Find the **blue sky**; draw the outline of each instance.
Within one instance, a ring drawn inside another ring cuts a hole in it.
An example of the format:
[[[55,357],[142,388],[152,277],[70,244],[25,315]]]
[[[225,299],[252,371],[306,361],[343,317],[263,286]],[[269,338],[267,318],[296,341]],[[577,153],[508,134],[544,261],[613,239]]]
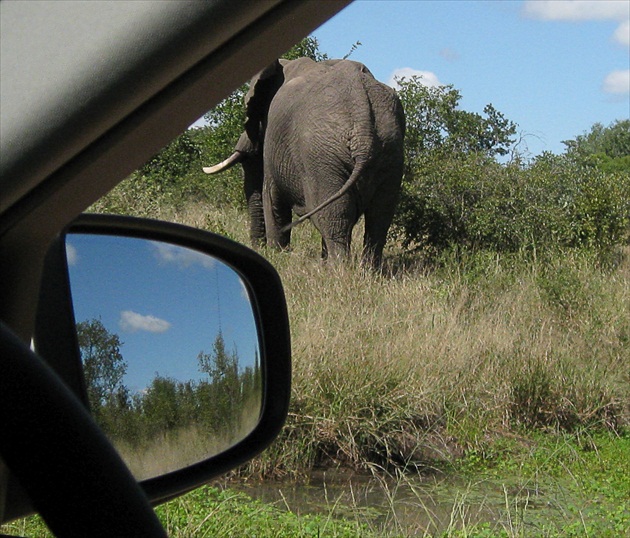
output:
[[[125,385],[133,391],[143,390],[157,374],[183,381],[200,379],[197,358],[199,352],[210,353],[219,329],[223,335],[228,352],[237,350],[241,368],[253,365],[257,346],[256,330],[250,302],[241,280],[233,270],[214,259],[191,250],[145,240],[76,234],[69,236],[67,243],[71,287],[77,322],[99,319],[110,333],[116,333],[122,342],[121,352],[128,365]]]
[[[525,141],[519,148],[531,156],[547,151],[562,153],[566,147],[560,142],[581,135],[597,122],[607,125],[615,120],[630,118],[629,90],[630,2],[626,0],[499,1],[440,0],[357,0],[313,33],[319,42],[320,50],[333,58],[344,57],[356,41],[362,42],[349,58],[366,64],[378,80],[388,83],[396,73],[423,74],[427,83],[452,84],[462,95],[461,107],[469,111],[481,113],[488,102],[516,124]]]

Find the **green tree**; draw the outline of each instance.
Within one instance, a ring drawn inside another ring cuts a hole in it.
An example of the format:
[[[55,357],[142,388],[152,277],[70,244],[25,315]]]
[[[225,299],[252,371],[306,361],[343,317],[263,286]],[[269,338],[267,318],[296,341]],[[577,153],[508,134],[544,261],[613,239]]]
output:
[[[200,352],[198,356],[199,370],[208,375],[208,380],[200,383],[200,391],[202,395],[203,404],[206,413],[209,417],[208,421],[213,429],[231,432],[239,422],[242,409],[242,399],[241,382],[239,378],[239,359],[237,351],[227,352],[223,335],[219,332],[213,344],[212,352],[208,354]]]
[[[150,438],[158,434],[183,426],[180,415],[179,406],[178,383],[173,379],[156,375],[147,389],[142,398],[142,413],[144,420],[144,426],[147,433]]]
[[[596,123],[591,127],[590,131],[578,136],[574,139],[563,141],[566,148],[565,154],[583,165],[596,167],[608,172],[630,172],[630,119],[618,120],[607,127],[600,123]]]
[[[398,93],[405,110],[407,127],[405,138],[405,172],[400,203],[396,214],[392,233],[398,236],[405,247],[414,249],[429,245],[433,249],[441,249],[453,243],[475,244],[488,233],[479,222],[473,222],[474,215],[471,211],[488,191],[498,166],[495,157],[506,155],[513,144],[517,126],[489,104],[484,109],[484,115],[465,111],[460,108],[461,93],[452,86],[429,87],[423,84],[420,76],[398,79]],[[494,215],[499,215],[503,209],[495,193],[492,204]],[[512,242],[505,236],[501,242]]]
[[[108,332],[99,318],[81,322],[77,324],[77,333],[79,346],[90,405],[96,414],[100,408],[115,398],[118,393],[127,393],[122,381],[127,369],[127,365],[120,351],[122,344],[117,334]]]
[[[476,154],[491,157],[507,154],[514,142],[513,137],[516,132],[516,124],[507,119],[489,103],[484,109],[485,116],[460,109],[461,93],[451,85],[432,87],[424,85],[421,76],[413,76],[409,78],[398,79],[398,93],[405,111],[407,126],[405,140],[405,154],[407,176],[418,166],[435,157],[442,159],[446,156]]]
[[[139,173],[153,182],[164,184],[175,184],[182,180],[193,166],[199,166],[201,151],[188,132],[184,132],[165,147],[140,168]]]
[[[198,356],[199,368],[201,372],[208,374],[212,382],[217,384],[226,382],[231,383],[238,378],[238,355],[236,351],[228,352],[226,348],[224,339],[221,330],[214,341],[211,355],[200,352]]]
[[[320,50],[319,40],[313,36],[307,36],[294,46],[281,57],[285,59],[291,60],[303,57],[308,57],[316,61],[320,61],[329,59],[328,55]]]

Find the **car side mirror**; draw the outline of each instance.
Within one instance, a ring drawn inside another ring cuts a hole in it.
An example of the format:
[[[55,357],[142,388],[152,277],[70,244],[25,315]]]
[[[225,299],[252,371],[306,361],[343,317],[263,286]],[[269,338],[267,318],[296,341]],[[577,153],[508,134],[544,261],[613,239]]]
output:
[[[36,351],[48,362],[89,408],[93,416],[154,504],[189,490],[241,464],[260,452],[275,438],[286,418],[290,393],[290,343],[286,302],[278,274],[264,258],[247,248],[218,235],[175,224],[126,217],[85,214],[76,220],[51,248],[47,258],[34,341]]]

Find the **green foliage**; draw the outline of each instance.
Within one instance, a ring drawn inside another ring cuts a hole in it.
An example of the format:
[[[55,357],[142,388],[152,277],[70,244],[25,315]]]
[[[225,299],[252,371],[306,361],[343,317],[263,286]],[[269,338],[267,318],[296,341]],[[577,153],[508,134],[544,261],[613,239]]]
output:
[[[604,172],[595,168],[581,166],[567,157],[544,154],[525,167],[517,163],[502,165],[487,157],[474,154],[449,156],[435,153],[414,170],[413,179],[405,181],[394,229],[405,247],[440,250],[453,246],[500,251],[536,250],[563,247],[584,247],[603,251],[626,242],[630,229],[630,174]]]
[[[454,465],[447,477],[420,478],[410,472],[395,479],[381,476],[380,486],[375,479],[369,482],[369,491],[362,487],[368,476],[351,483],[342,496],[326,485],[325,500],[315,507],[313,502],[306,508],[261,500],[237,490],[238,486],[204,486],[157,507],[155,511],[171,538],[192,538],[216,536],[297,537],[331,537],[346,538],[379,536],[393,538],[416,535],[437,538],[527,537],[538,538],[563,538],[589,536],[608,538],[627,536],[630,530],[630,435],[595,434],[580,431],[570,435],[538,435],[526,440],[516,437],[509,439],[489,459],[474,452]],[[40,517],[34,516],[1,526],[0,532],[18,536],[48,537],[52,535]],[[296,488],[294,483],[279,482],[268,488],[281,491]]]
[[[551,425],[555,419],[554,409],[556,405],[555,392],[552,387],[553,381],[553,374],[542,360],[535,360],[525,364],[524,368],[518,373],[512,381],[511,390],[511,416],[515,421],[528,427],[537,427]]]
[[[414,76],[408,79],[404,78],[397,80],[399,86],[398,93],[405,111],[407,127],[405,138],[405,156],[407,175],[411,174],[434,152],[440,151],[440,157],[450,153],[463,154],[479,154],[487,156],[506,155],[513,142],[512,137],[516,131],[516,125],[507,119],[489,103],[484,109],[484,116],[458,109],[462,94],[451,85],[432,87],[422,85],[422,77]]]
[[[201,352],[198,357],[200,372],[208,376],[199,380],[181,381],[156,374],[149,384],[139,392],[132,394],[122,382],[128,366],[120,351],[122,343],[117,335],[108,331],[98,319],[77,323],[77,331],[88,395],[92,412],[102,429],[116,442],[123,442],[133,447],[147,445],[171,432],[183,431],[189,428],[199,428],[206,433],[230,439],[238,433],[244,416],[251,412],[257,412],[262,388],[260,367],[257,357],[253,366],[241,368],[237,351],[227,352],[222,334],[218,334],[213,344],[212,352],[208,354]]]
[[[399,93],[407,116],[407,129],[405,145],[406,168],[401,201],[395,218],[393,231],[405,248],[424,248],[436,252],[452,246],[477,249],[489,249],[501,252],[566,247],[583,247],[606,250],[626,242],[630,228],[630,120],[617,122],[607,129],[596,123],[590,133],[567,142],[567,155],[559,156],[546,153],[524,166],[519,160],[501,165],[494,159],[509,152],[517,127],[489,104],[484,110],[486,117],[458,109],[461,94],[451,86],[432,88],[423,86],[419,77],[399,81]]]
[[[127,369],[127,365],[120,352],[122,343],[117,335],[109,332],[99,319],[88,320],[77,324],[77,335],[85,379],[88,390],[88,396],[93,412],[97,412],[100,407],[113,401],[122,388],[122,381]]]
[[[302,57],[308,57],[315,61],[320,61],[329,59],[328,55],[320,51],[318,39],[313,36],[307,36],[294,46],[281,57],[288,60],[293,60]]]
[[[139,173],[150,181],[160,184],[170,185],[174,185],[181,181],[192,167],[199,166],[200,150],[195,143],[188,132],[184,132],[170,143],[166,146],[139,169]]]
[[[156,375],[144,393],[135,401],[135,408],[143,423],[146,437],[153,438],[179,428],[184,428],[194,421],[194,406],[187,406],[186,389],[190,387],[190,383],[182,383],[172,379]],[[120,439],[120,432],[114,432],[117,439]]]
[[[237,142],[243,130],[246,117],[246,113],[244,105],[244,98],[249,86],[245,83],[203,116],[208,125],[206,128],[198,131],[196,138],[200,141],[202,150],[202,160],[206,162],[215,163],[223,160],[232,153]]]
[[[600,123],[595,123],[588,132],[578,136],[573,140],[564,141],[567,155],[581,164],[588,166],[593,166],[607,172],[630,172],[630,119],[614,121],[610,126],[605,127]]]
[[[231,353],[227,351],[222,333],[220,331],[213,344],[212,352],[208,354],[201,352],[197,357],[200,371],[206,373],[209,377],[210,383],[204,382],[199,385],[199,398],[206,411],[202,420],[215,431],[222,429],[231,433],[235,432],[247,399],[252,397],[253,387],[250,378],[250,372],[245,373],[242,379],[238,367],[239,359],[235,349]],[[243,390],[244,385],[248,385],[248,390]],[[203,405],[206,401],[209,405]]]
[[[237,491],[206,486],[162,506],[156,510],[169,536],[180,538],[207,536],[241,537],[246,536],[277,538],[316,538],[320,536],[335,538],[353,538],[359,536],[371,537],[378,535],[370,531],[368,526],[357,521],[347,520],[326,514],[320,515],[300,515],[292,513],[270,504],[263,503]]]

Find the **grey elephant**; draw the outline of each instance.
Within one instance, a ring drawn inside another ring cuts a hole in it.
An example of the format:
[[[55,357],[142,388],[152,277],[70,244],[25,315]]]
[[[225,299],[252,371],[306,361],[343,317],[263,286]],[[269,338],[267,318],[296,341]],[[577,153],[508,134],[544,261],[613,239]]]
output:
[[[207,173],[216,173],[240,162],[244,170],[245,191],[250,218],[250,235],[253,243],[285,248],[290,244],[291,227],[310,218],[322,236],[322,257],[346,257],[350,250],[352,230],[361,215],[365,216],[363,259],[375,267],[380,267],[383,249],[399,196],[403,169],[403,144],[405,125],[403,108],[394,90],[376,80],[363,64],[347,60],[330,60],[315,62],[307,57],[291,61],[283,60],[276,61],[253,78],[245,98],[246,114],[245,130],[238,142],[233,155],[218,165],[203,169]],[[292,210],[300,218],[292,223]]]

